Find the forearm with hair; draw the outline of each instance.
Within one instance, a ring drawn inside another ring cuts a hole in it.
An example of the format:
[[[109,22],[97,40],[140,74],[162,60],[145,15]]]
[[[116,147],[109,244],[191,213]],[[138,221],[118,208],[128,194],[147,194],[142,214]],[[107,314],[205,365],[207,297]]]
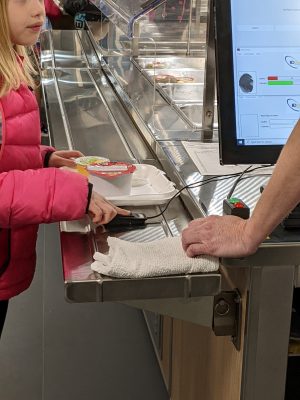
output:
[[[261,243],[266,237],[300,201],[300,123],[298,121],[281,153],[272,176],[269,182],[261,196],[254,210],[252,215],[247,224],[247,236],[257,244]]]

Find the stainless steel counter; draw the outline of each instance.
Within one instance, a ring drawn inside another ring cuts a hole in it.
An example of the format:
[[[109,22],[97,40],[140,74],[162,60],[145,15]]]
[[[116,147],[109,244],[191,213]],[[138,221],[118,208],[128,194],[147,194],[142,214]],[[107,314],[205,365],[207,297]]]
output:
[[[145,162],[158,165],[149,148],[140,136],[109,85],[105,76],[101,70],[76,68],[48,68],[43,71],[43,82],[44,94],[52,142],[57,146],[63,148],[76,148],[87,154],[94,154],[106,156],[113,160],[119,160],[133,162]],[[69,301],[83,302],[88,301],[125,301],[129,300],[179,298],[186,300],[190,298],[202,296],[212,296],[218,293],[221,287],[221,274],[204,274],[133,280],[110,279],[93,272],[90,267],[93,258],[93,254],[96,249],[107,251],[107,234],[99,229],[94,232],[88,229],[83,233],[66,232],[69,226],[65,223],[66,231],[61,233],[61,237],[66,295]],[[142,230],[116,233],[116,236],[127,240],[144,241],[172,235],[179,235],[182,229],[188,222],[190,218],[180,201],[176,200],[164,216]],[[160,211],[158,207],[150,206],[140,210],[150,216]],[[212,314],[212,300],[209,304]]]
[[[246,321],[246,332],[243,344],[243,359],[242,400],[283,400],[287,353],[294,278],[300,258],[300,244],[296,237],[273,236],[263,244],[255,255],[242,259],[222,259],[220,266],[220,273],[178,276],[135,280],[112,279],[92,272],[89,266],[95,249],[106,250],[107,233],[98,229],[96,233],[87,229],[85,233],[62,232],[61,236],[66,294],[68,301],[85,302],[121,301],[131,305],[212,327],[214,315],[214,296],[224,290],[239,290],[247,301]],[[99,54],[93,51],[93,40],[86,56],[79,50],[78,68],[59,60],[67,58],[57,49],[52,49],[56,55],[54,64],[45,64],[43,75],[44,98],[52,142],[59,148],[77,148],[85,153],[107,156],[112,159],[148,163],[162,167],[179,188],[191,183],[204,180],[186,152],[180,141],[200,139],[201,132],[190,131],[187,123],[165,99],[160,90],[153,93],[153,86],[147,76],[127,57],[117,57],[102,70],[88,60],[96,60]],[[190,219],[210,214],[221,214],[221,203],[234,181],[220,179],[205,186],[183,191],[180,199],[174,201],[164,216],[142,230],[114,233],[119,237],[128,240],[144,241],[172,235],[179,235]],[[268,178],[261,176],[243,180],[236,191],[253,208],[259,195],[259,187]],[[72,41],[82,43],[90,37],[85,33],[76,34]],[[155,215],[157,207],[147,207],[140,210],[148,215]],[[147,103],[150,94],[155,96],[155,103]],[[270,367],[276,363],[276,370]],[[61,44],[60,40],[51,42]]]

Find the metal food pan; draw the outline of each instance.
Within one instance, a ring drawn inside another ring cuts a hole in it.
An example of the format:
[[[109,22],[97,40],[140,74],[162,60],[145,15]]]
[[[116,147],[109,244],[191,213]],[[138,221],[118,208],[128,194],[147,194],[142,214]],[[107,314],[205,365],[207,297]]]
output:
[[[190,68],[186,68],[184,69],[171,69],[149,70],[145,70],[157,83],[162,84],[168,84],[166,83],[175,84],[187,84],[204,83],[204,71],[194,69]],[[180,80],[180,78],[186,79],[191,78],[191,80],[186,82]],[[164,81],[164,76],[166,78]],[[178,81],[175,80],[178,79]]]
[[[203,105],[202,103],[195,103],[193,104],[177,104],[177,106],[180,110],[180,111],[184,113],[188,120],[192,122],[193,125],[197,127],[201,127],[202,123],[202,119]],[[214,115],[214,126],[217,126],[217,108],[215,104]]]
[[[162,84],[161,86],[165,93],[172,101],[177,102],[202,102],[204,86],[203,82],[198,84]]]
[[[198,58],[192,57],[140,57],[135,60],[141,68],[149,70],[154,69],[175,69],[190,68],[198,70],[204,70],[205,66],[205,58],[196,57]],[[157,64],[161,64],[158,67]]]

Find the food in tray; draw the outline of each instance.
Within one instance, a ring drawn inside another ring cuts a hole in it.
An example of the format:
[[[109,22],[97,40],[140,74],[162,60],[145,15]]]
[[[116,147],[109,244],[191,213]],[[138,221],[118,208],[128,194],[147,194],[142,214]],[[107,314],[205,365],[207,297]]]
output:
[[[87,168],[90,165],[94,163],[102,163],[109,162],[109,159],[101,156],[81,156],[83,157],[79,157],[74,160],[76,163],[78,172],[79,172],[84,175],[88,175]]]
[[[178,76],[167,74],[166,74],[155,75],[154,79],[156,83],[190,83],[194,82],[194,78],[193,77],[185,76]]]
[[[100,156],[83,156],[75,159],[75,161],[77,165],[87,166],[94,163],[104,162],[108,162],[109,160],[110,159]]]
[[[165,204],[171,197],[175,195],[177,191],[174,187],[174,184],[166,178],[164,172],[149,164],[133,164],[136,168],[133,174],[131,185],[131,191],[129,195],[121,196],[107,196],[108,199],[112,201],[115,205],[122,206],[140,206],[161,204]]]
[[[132,178],[133,174],[136,169],[135,165],[129,163],[121,162],[98,162],[88,165],[87,168],[89,181],[93,184],[94,190],[104,196],[119,196],[126,195],[130,194],[132,185]]]
[[[167,68],[167,64],[162,62],[157,61],[153,61],[153,62],[146,63],[145,66],[146,69],[163,68]]]

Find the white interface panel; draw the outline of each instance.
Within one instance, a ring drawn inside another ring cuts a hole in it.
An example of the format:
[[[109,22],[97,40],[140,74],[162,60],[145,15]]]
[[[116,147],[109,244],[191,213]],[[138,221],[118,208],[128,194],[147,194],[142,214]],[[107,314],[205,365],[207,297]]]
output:
[[[237,136],[237,144],[242,146],[249,145],[284,145],[300,115],[300,0],[231,0],[233,53],[236,116]]]

